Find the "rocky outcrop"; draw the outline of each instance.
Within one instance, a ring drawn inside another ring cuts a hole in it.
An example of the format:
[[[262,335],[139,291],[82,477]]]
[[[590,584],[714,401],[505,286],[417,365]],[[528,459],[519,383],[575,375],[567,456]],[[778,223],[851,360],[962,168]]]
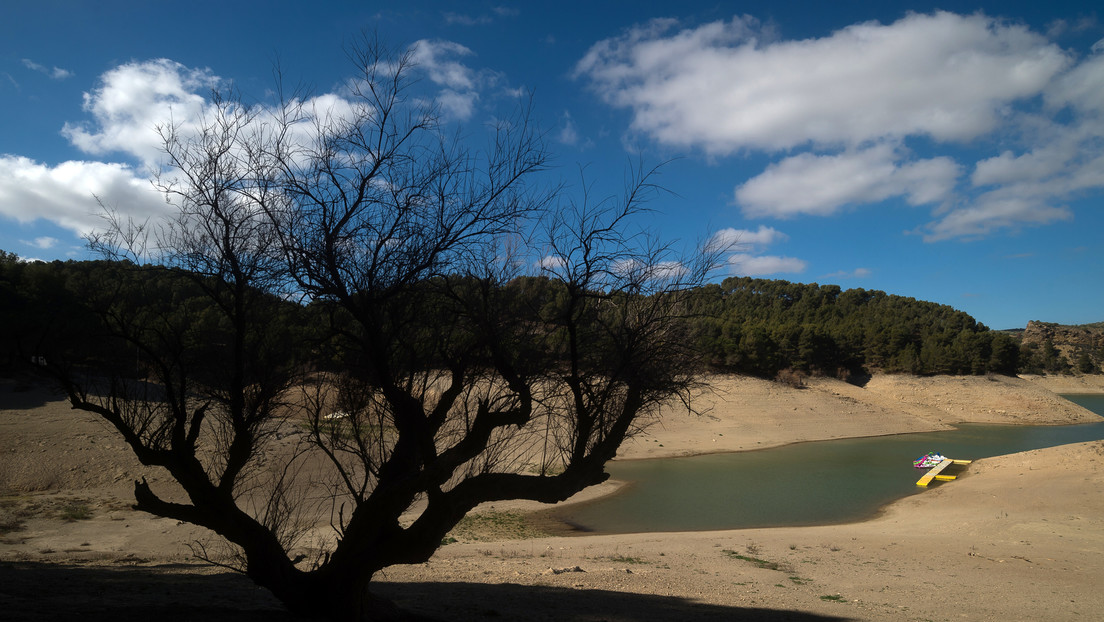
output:
[[[1073,326],[1035,321],[1030,321],[1021,335],[1021,343],[1037,352],[1026,366],[1022,360],[1021,367],[1028,371],[1066,372],[1071,371],[1078,373],[1099,373],[1104,355],[1104,323]]]
[[[1022,342],[1026,344],[1036,344],[1041,345],[1048,340],[1056,347],[1062,350],[1068,348],[1080,351],[1084,349],[1096,351],[1104,347],[1104,325],[1099,323],[1086,325],[1074,326],[1062,325],[1037,321],[1030,321],[1022,334]]]

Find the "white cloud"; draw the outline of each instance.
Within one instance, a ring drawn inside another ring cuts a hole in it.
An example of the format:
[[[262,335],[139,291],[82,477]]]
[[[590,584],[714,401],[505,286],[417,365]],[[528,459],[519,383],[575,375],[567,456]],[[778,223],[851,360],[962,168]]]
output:
[[[72,160],[53,165],[14,155],[0,155],[0,215],[24,223],[40,220],[50,221],[79,235],[86,234],[104,225],[101,218],[105,207],[138,221],[166,216],[168,211],[164,198],[153,187],[146,175],[157,167],[163,145],[156,128],[172,123],[185,133],[194,132],[204,115],[214,110],[206,96],[198,93],[218,84],[218,78],[206,70],[195,70],[166,59],[128,63],[104,73],[96,88],[84,94],[84,109],[92,118],[86,123],[65,125],[61,132],[77,147],[92,156],[118,153],[137,161],[139,165],[93,161]],[[35,242],[41,249],[45,239]]]
[[[1056,38],[1066,35],[1068,33],[1078,33],[1093,29],[1098,25],[1095,16],[1084,16],[1073,22],[1063,19],[1056,19],[1047,24],[1046,31],[1047,37]]]
[[[678,278],[683,276],[687,273],[687,269],[685,265],[678,261],[664,261],[652,266],[647,273],[647,279],[664,281]]]
[[[163,158],[163,140],[157,130],[172,125],[184,140],[196,135],[205,122],[219,113],[209,95],[223,81],[209,69],[194,69],[168,59],[126,63],[104,73],[95,88],[84,94],[83,108],[91,117],[84,123],[66,123],[61,132],[75,147],[96,157],[116,153],[138,162],[143,171],[129,164],[71,160],[54,166],[11,155],[0,157],[0,214],[24,222],[42,218],[79,233],[86,233],[101,224],[98,216],[102,211],[94,196],[122,213],[140,220],[165,211],[165,204],[144,176],[159,169]],[[432,84],[441,87],[438,102],[445,115],[461,119],[471,118],[479,98],[478,87],[496,82],[496,74],[475,72],[454,59],[472,54],[458,43],[420,42],[414,54]],[[330,92],[302,101],[288,102],[322,123],[351,117],[359,104],[341,92]],[[315,123],[296,123],[291,128],[292,140],[307,144],[314,139]],[[277,115],[273,109],[256,108],[261,117]]]
[[[466,26],[486,25],[493,22],[493,18],[487,15],[477,16],[472,16],[465,14],[460,14],[452,12],[445,12],[443,16],[447,24],[456,24]]]
[[[677,23],[671,20],[655,21],[594,45],[577,66],[577,74],[590,78],[594,87],[608,103],[633,110],[633,127],[668,145],[699,148],[718,156],[746,148],[777,150],[808,144],[849,145],[892,137],[920,135],[940,140],[968,140],[995,128],[1008,103],[1035,95],[1072,61],[1062,49],[1020,25],[1005,23],[980,15],[963,16],[940,12],[929,15],[912,14],[889,25],[872,22],[856,24],[819,39],[764,42],[758,23],[752,18],[738,17],[672,33]]]
[[[593,45],[575,69],[607,103],[632,113],[631,132],[668,146],[697,149],[711,157],[759,151],[779,155],[761,173],[735,185],[735,198],[747,217],[832,216],[847,207],[901,198],[913,206],[931,206],[932,221],[919,227],[927,241],[982,236],[1073,217],[1066,203],[1083,193],[1104,189],[1104,42],[1098,42],[1083,59],[1021,24],[984,16],[937,12],[908,15],[890,24],[860,22],[820,38],[784,40],[749,16],[684,28],[674,19],[655,20]],[[999,152],[982,155],[977,162],[956,162],[949,150],[967,143],[976,150],[999,144]],[[1083,30],[1089,22],[1051,24],[1050,36]]]
[[[498,6],[490,8],[494,15],[471,15],[452,12],[447,12],[443,13],[443,17],[446,23],[450,25],[455,24],[463,26],[473,26],[488,25],[495,22],[495,17],[504,18],[519,16],[520,12],[517,8],[506,6]]]
[[[419,40],[412,46],[413,58],[418,70],[425,72],[431,83],[442,87],[436,99],[446,117],[462,121],[470,119],[480,98],[481,88],[492,87],[500,81],[500,77],[497,73],[487,70],[477,71],[466,65],[458,59],[475,55],[470,49],[458,43],[440,40]]]
[[[1070,106],[1079,111],[1098,114],[1104,112],[1104,52],[1104,39],[1093,46],[1094,54],[1060,77],[1055,82],[1045,93],[1045,98],[1048,105],[1055,108]]]
[[[28,244],[40,249],[48,249],[57,245],[59,241],[55,238],[47,236],[39,236]]]
[[[981,237],[1003,229],[1017,230],[1027,226],[1038,226],[1071,219],[1075,216],[1065,202],[1086,192],[1104,190],[1104,155],[1096,144],[1104,138],[1103,131],[1090,132],[1088,124],[1080,124],[1077,129],[1055,129],[1055,140],[1032,151],[1018,155],[1008,152],[979,162],[971,178],[973,184],[983,190],[964,205],[956,206],[923,229],[925,241],[935,241],[959,237]]]
[[[757,231],[743,229],[725,228],[714,233],[706,247],[711,248],[738,248],[749,249],[767,246],[777,241],[783,241],[789,238],[784,234],[771,227],[761,225]]]
[[[803,260],[791,257],[759,254],[769,245],[787,240],[789,236],[771,227],[761,226],[756,230],[726,228],[718,231],[712,235],[706,247],[708,249],[722,248],[730,252],[737,251],[727,257],[726,262],[732,273],[748,276],[758,276],[781,273],[796,273],[803,272],[808,264]]]
[[[559,142],[566,145],[576,145],[579,140],[577,129],[571,116],[568,111],[564,111],[563,116],[563,125],[558,135]]]
[[[869,277],[873,272],[869,269],[860,267],[850,271],[838,271],[824,275],[823,279],[859,279]]]
[[[791,257],[775,256],[756,256],[745,254],[736,254],[729,257],[728,264],[733,273],[744,276],[761,276],[784,273],[801,273],[806,269],[807,263],[803,260]]]
[[[480,95],[474,91],[458,92],[451,89],[444,89],[438,93],[436,100],[441,109],[442,113],[448,118],[460,120],[465,120],[470,119],[473,115]]]
[[[167,214],[166,203],[145,176],[161,168],[164,142],[157,129],[172,126],[185,142],[219,113],[209,94],[224,82],[209,69],[195,69],[165,58],[123,64],[104,73],[94,89],[84,94],[83,109],[90,117],[82,123],[66,123],[61,132],[75,147],[92,156],[119,154],[130,164],[89,161],[67,161],[56,166],[13,155],[0,155],[0,215],[24,222],[45,219],[82,235],[100,226],[102,209],[96,197],[125,216],[141,220]],[[474,114],[482,88],[497,86],[499,74],[473,70],[457,60],[473,54],[468,48],[448,41],[421,41],[414,51],[418,72],[424,72],[430,84],[438,89],[437,102],[445,116],[465,120]],[[341,90],[287,103],[323,125],[367,112],[357,108],[364,105],[349,97],[349,90]],[[291,126],[291,141],[308,145],[315,137],[316,123],[304,122]],[[260,106],[252,110],[262,118],[277,116],[278,111]],[[24,65],[46,73],[46,68],[26,59]],[[55,77],[62,77],[61,70],[54,70]]]
[[[630,278],[639,283],[643,283],[659,281],[670,281],[686,274],[688,269],[684,264],[678,261],[662,261],[654,263],[646,262],[630,258],[615,261],[608,267],[611,272],[622,277]]]
[[[211,89],[218,87],[222,80],[206,69],[193,69],[165,58],[149,61],[127,63],[106,72],[95,89],[84,94],[84,110],[93,117],[90,121],[82,123],[66,123],[61,131],[74,146],[91,155],[124,154],[137,160],[151,172],[159,169],[163,156],[164,140],[158,131],[172,126],[183,141],[198,135],[203,125],[219,113],[210,97]],[[356,105],[341,94],[325,93],[306,100],[292,100],[286,103],[290,107],[300,106],[302,113],[324,125],[350,117]],[[306,145],[314,138],[315,123],[296,123],[289,128],[294,140]],[[255,111],[264,116],[276,116],[275,110],[258,107]]]
[[[1054,148],[1045,148],[1017,156],[1010,151],[1004,151],[1000,155],[980,161],[976,164],[971,179],[974,186],[1002,185],[1029,180],[1038,180],[1047,178],[1061,171],[1064,165],[1073,154],[1057,152]]]
[[[160,132],[171,127],[183,142],[198,137],[201,129],[220,113],[210,96],[212,89],[218,87],[222,80],[205,69],[193,69],[166,58],[122,65],[105,73],[96,89],[84,94],[84,109],[93,119],[83,123],[66,123],[61,131],[74,146],[89,154],[99,156],[118,153],[137,160],[149,172],[161,170],[164,158],[164,140]],[[292,124],[288,129],[291,141],[308,146],[316,137],[318,126],[329,126],[365,112],[356,108],[364,105],[348,98],[346,93],[324,93],[305,100],[290,100],[284,104],[305,117],[302,122]],[[278,122],[279,111],[259,105],[253,111],[264,121]],[[238,105],[230,101],[221,105],[226,107]]]
[[[762,173],[739,186],[735,192],[736,201],[743,207],[746,215],[754,217],[791,217],[797,215],[830,215],[845,205],[879,202],[895,196],[904,196],[910,204],[917,205],[941,202],[949,198],[959,175],[959,167],[949,158],[943,157],[904,163],[891,145],[881,144],[873,147],[831,155],[798,154],[771,165]]]
[[[51,68],[45,66],[28,59],[23,58],[22,62],[24,66],[30,69],[44,74],[56,80],[60,80],[68,78],[74,75],[71,71],[61,68],[55,66]]]
[[[1098,55],[1089,58],[1056,80],[1044,94],[1047,109],[1053,116],[1038,114],[1021,118],[1017,129],[1026,136],[1022,151],[1004,150],[998,155],[978,161],[969,179],[977,192],[970,203],[952,210],[925,228],[925,240],[938,240],[956,237],[978,237],[1003,229],[1015,230],[1027,226],[1038,226],[1073,218],[1074,214],[1067,204],[1070,200],[1104,189],[1104,56]],[[1063,122],[1056,121],[1060,114],[1070,118]]]
[[[474,88],[475,74],[473,70],[452,58],[474,55],[470,49],[458,43],[438,40],[420,40],[413,45],[413,60],[421,70],[425,71],[433,83],[457,90],[466,90]]]
[[[136,176],[132,169],[124,165],[98,162],[70,161],[51,167],[23,157],[6,155],[0,157],[0,215],[25,223],[41,219],[51,221],[78,234],[87,233],[102,225],[100,215],[104,211],[95,198],[100,198],[105,205],[140,220],[164,214],[166,209],[164,200],[153,188],[148,180]],[[34,241],[39,248],[47,248],[41,240]]]
[[[185,132],[198,123],[210,106],[208,99],[199,93],[217,86],[220,80],[207,69],[191,69],[167,59],[128,63],[104,73],[99,88],[84,94],[84,109],[92,115],[94,124],[65,124],[62,133],[76,146],[87,153],[97,155],[120,152],[132,155],[151,167],[160,158],[162,142],[156,130],[170,123],[182,125]]]
[[[566,266],[566,262],[564,258],[560,256],[549,255],[544,257],[537,261],[537,266],[543,270],[554,271],[558,270]]]
[[[961,237],[982,237],[1000,229],[1018,229],[1024,226],[1043,225],[1072,218],[1072,212],[1066,206],[1053,206],[1038,197],[1017,193],[1015,188],[1009,188],[984,195],[969,206],[953,210],[926,228],[924,237],[929,242]]]

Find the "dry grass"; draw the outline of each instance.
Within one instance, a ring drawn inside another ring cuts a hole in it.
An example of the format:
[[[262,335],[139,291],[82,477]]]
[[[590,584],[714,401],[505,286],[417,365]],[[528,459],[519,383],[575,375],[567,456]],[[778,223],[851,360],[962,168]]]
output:
[[[29,519],[43,518],[71,522],[81,520],[87,520],[93,517],[94,511],[92,504],[89,500],[75,497],[67,497],[54,494],[8,494],[0,497],[0,538],[24,530]]]
[[[516,512],[496,512],[468,514],[457,524],[446,538],[446,542],[471,541],[517,540],[541,537],[549,535],[529,522],[524,514]]]

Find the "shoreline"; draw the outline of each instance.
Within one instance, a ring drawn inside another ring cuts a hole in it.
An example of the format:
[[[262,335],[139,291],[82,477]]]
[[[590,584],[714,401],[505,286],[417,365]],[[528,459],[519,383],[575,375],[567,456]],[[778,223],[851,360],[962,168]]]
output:
[[[639,598],[662,595],[709,607],[721,607],[720,616],[757,618],[747,612],[770,611],[764,619],[822,619],[887,620],[976,619],[1046,619],[1091,618],[1104,608],[1104,594],[1097,588],[1104,579],[1104,441],[1092,441],[979,459],[957,481],[891,502],[866,519],[827,525],[768,527],[727,530],[616,534],[581,533],[515,540],[492,539],[445,546],[427,565],[398,569],[388,576],[395,597],[403,598],[405,581],[448,576],[444,585],[503,583],[564,589],[564,597],[580,591],[612,590]],[[986,423],[999,423],[1061,425],[1087,422],[1084,411],[1069,402],[1059,405],[1064,414],[1038,413],[1028,418],[1024,412],[998,407],[1010,398],[1039,400],[1040,380],[1001,381],[999,391],[964,392]],[[897,380],[886,385],[913,384],[912,390],[938,398],[941,389],[987,388],[976,379]],[[948,400],[936,411],[921,411],[928,424],[940,430],[951,419],[967,424],[961,401]],[[534,616],[534,605],[505,601],[497,609],[505,618],[584,619],[594,611],[579,611],[579,617]],[[694,615],[663,615],[663,611],[643,607],[633,619],[680,620]],[[1068,391],[1069,382],[1060,382],[1061,392],[1104,395],[1104,378],[1093,378],[1088,390]],[[449,606],[463,608],[467,600],[456,596]],[[663,447],[678,456],[682,447]]]
[[[546,537],[449,544],[427,564],[388,571],[400,598],[402,584],[435,578],[449,585],[496,582],[576,590],[612,590],[646,596],[660,594],[728,608],[734,617],[748,608],[764,607],[787,615],[811,614],[861,620],[992,619],[1046,619],[1093,618],[1104,604],[1098,585],[1104,573],[1104,442],[1098,441],[981,459],[957,482],[896,501],[869,519],[833,525],[754,528],[731,530]],[[502,603],[500,610],[506,619],[520,619],[529,609],[507,608],[521,603]]]
[[[703,414],[699,417],[664,411],[642,437],[627,440],[616,459],[681,456],[776,447],[800,442],[936,431],[952,428],[956,423],[1037,424],[1062,424],[1095,421],[1101,417],[1060,397],[1058,392],[1104,393],[1104,376],[1072,379],[1045,377],[963,376],[925,377],[877,375],[862,387],[826,378],[811,379],[804,388],[797,389],[760,379],[726,376],[712,376],[715,393],[700,396],[696,405]]]
[[[936,489],[940,483],[927,489],[918,489],[903,493],[899,496],[883,503],[861,517],[837,520],[817,521],[779,525],[755,525],[714,529],[624,531],[592,529],[575,523],[561,515],[565,508],[599,503],[627,492],[637,481],[611,479],[608,483],[613,488],[598,496],[581,499],[572,498],[551,508],[536,509],[526,514],[526,520],[532,523],[536,529],[549,535],[579,537],[594,535],[617,535],[663,533],[727,531],[750,529],[764,529],[776,526],[793,527],[815,527],[861,523],[874,520],[886,513],[890,506],[913,495]],[[735,451],[721,451],[670,457],[625,458],[625,462],[665,460],[731,453],[740,453],[772,450],[809,443],[831,442],[839,440],[868,439],[921,434],[925,432],[907,432],[895,434],[822,440],[805,440],[776,446]],[[1037,424],[1010,424],[1027,426],[1066,426],[1089,425],[1104,423],[1104,415],[1099,421]],[[990,426],[1008,427],[1009,424],[991,423],[959,423],[951,429],[957,430],[964,426],[983,428]],[[1013,451],[1005,454],[995,454],[992,458],[1014,455],[1024,451]],[[1064,395],[1104,395],[1096,392]],[[965,477],[965,472],[958,477]]]
[[[912,430],[905,432],[891,432],[876,434],[839,437],[820,439],[805,439],[774,445],[732,450],[725,449],[707,450],[699,453],[681,454],[680,455],[615,458],[616,461],[627,462],[662,460],[674,458],[688,458],[721,454],[758,452],[811,443],[829,442],[837,440],[866,439],[901,436],[931,432],[936,432],[958,430],[963,426],[975,426],[979,427],[992,426],[1031,426],[1052,427],[1086,425],[1094,423],[1104,422],[1104,416],[1100,416],[1100,421],[1041,422],[1037,423],[1028,422],[1018,423],[972,422],[957,422],[945,428],[926,430]],[[1063,393],[1058,395],[1104,396],[1104,392],[1086,392],[1084,393]]]
[[[813,379],[801,389],[749,376],[713,376],[714,391],[699,396],[700,416],[664,411],[638,436],[626,440],[614,461],[647,460],[773,449],[801,443],[955,430],[957,424],[1032,425],[1072,425],[1102,421],[1103,417],[1060,397],[1059,391],[1070,394],[1104,395],[1104,376],[1084,377],[1040,376],[1015,377],[993,376],[948,376],[918,377],[902,375],[875,376],[865,388],[828,378]],[[519,512],[529,515],[547,515],[569,505],[588,503],[619,493],[626,482],[612,479],[589,488],[552,507],[537,502],[510,501],[481,504],[472,513]],[[933,394],[941,402],[930,404]]]
[[[485,622],[489,619],[566,621],[599,619],[679,621],[703,618],[914,621],[930,619],[1092,619],[1104,605],[1104,443],[1096,441],[980,459],[955,482],[897,500],[866,519],[846,523],[713,531],[539,536],[496,527],[441,547],[427,563],[387,568],[374,580],[377,591],[406,609],[440,619]],[[152,617],[182,609],[208,620],[284,619],[278,602],[246,581],[191,559],[187,544],[207,536],[205,530],[130,510],[134,475],[148,473],[98,419],[73,411],[48,395],[9,394],[0,412],[0,485],[34,502],[35,513],[20,530],[0,536],[0,604],[18,620],[52,619],[78,610],[109,612],[94,619]],[[1104,377],[1069,378],[913,377],[875,376],[864,388],[819,378],[801,390],[751,378],[714,377],[718,391],[702,398],[701,416],[687,416],[684,409],[662,412],[646,433],[626,443],[619,461],[770,448],[793,443],[949,429],[957,423],[1059,424],[1099,421],[1100,417],[1057,396],[1055,392],[1104,394]],[[55,516],[71,502],[87,505],[93,517],[69,522]],[[524,504],[494,503],[474,511],[525,512]],[[609,481],[568,500],[577,501],[615,490]],[[189,591],[163,589],[166,581],[197,586]],[[166,486],[165,478],[150,472],[151,484]]]

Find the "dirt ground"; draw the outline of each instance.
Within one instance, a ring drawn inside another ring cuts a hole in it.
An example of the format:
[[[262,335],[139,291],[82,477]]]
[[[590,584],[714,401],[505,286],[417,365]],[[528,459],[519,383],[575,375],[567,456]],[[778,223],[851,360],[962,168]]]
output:
[[[441,620],[669,620],[706,619],[793,620],[1096,620],[1104,604],[1104,448],[1103,442],[1090,442],[976,461],[959,480],[894,503],[872,520],[844,525],[658,534],[548,536],[524,519],[533,504],[483,506],[428,563],[387,569],[378,579],[375,589],[413,612]],[[195,562],[187,545],[210,536],[202,529],[130,510],[133,479],[145,475],[157,490],[172,485],[162,476],[139,465],[105,424],[89,414],[74,411],[49,391],[0,380],[0,618],[14,620],[292,620],[272,597],[239,575]],[[1072,423],[1100,418],[1060,398],[1055,392],[1104,393],[1104,378],[905,377],[877,375],[863,387],[819,379],[802,390],[749,378],[714,377],[714,391],[695,402],[696,415],[677,408],[664,413],[642,436],[627,443],[618,459],[647,458],[761,448],[802,441],[944,429],[960,422]],[[575,501],[614,491],[619,484],[612,482],[580,494]]]

